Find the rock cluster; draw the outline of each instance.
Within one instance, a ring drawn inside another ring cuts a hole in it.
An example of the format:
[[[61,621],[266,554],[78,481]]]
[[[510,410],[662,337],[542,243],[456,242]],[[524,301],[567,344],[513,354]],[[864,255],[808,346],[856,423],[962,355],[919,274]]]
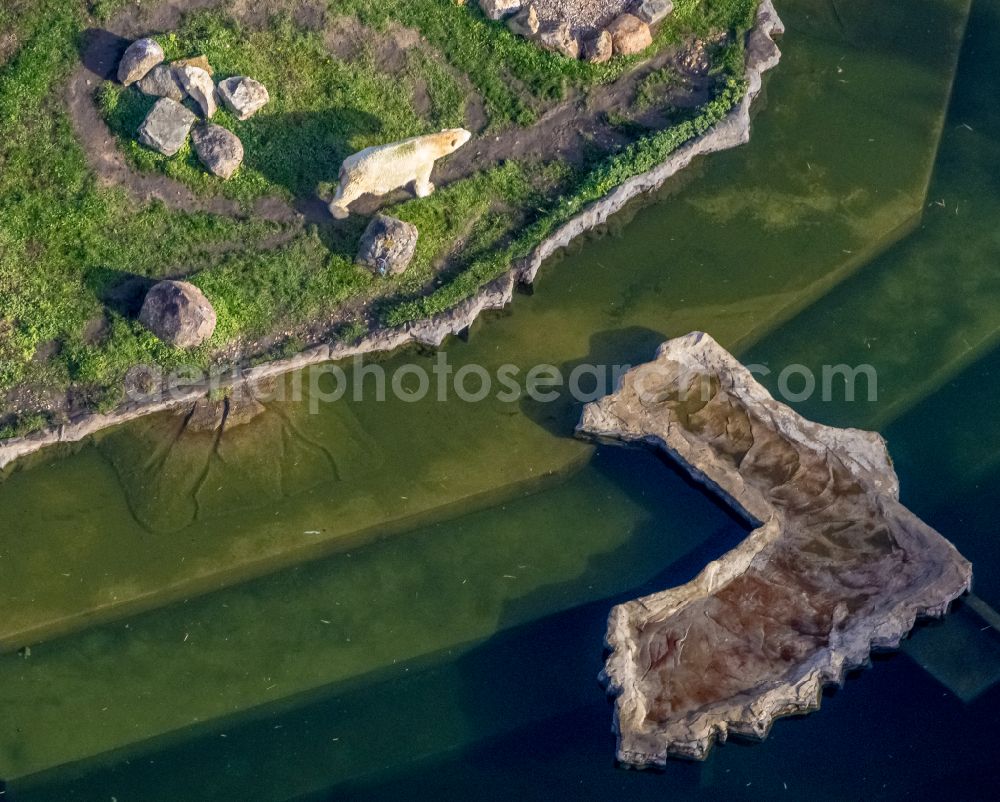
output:
[[[211,65],[203,55],[164,64],[165,55],[161,46],[152,38],[143,38],[132,43],[126,50],[119,64],[118,79],[125,86],[135,85],[146,95],[159,98],[139,128],[137,138],[140,143],[166,156],[175,156],[190,135],[198,158],[209,172],[225,180],[231,177],[241,165],[244,155],[243,144],[235,134],[220,126],[207,123],[217,112],[219,101],[241,121],[249,119],[269,102],[268,91],[263,84],[244,75],[225,79],[216,86]],[[205,122],[195,126],[198,117],[187,107],[188,101]]]
[[[543,22],[538,5],[549,0],[479,0],[479,5],[484,14],[492,20],[505,20],[511,31],[520,36],[534,40],[542,47],[572,59],[582,58],[591,63],[604,63],[614,56],[629,56],[643,52],[652,42],[652,29],[673,12],[673,0],[635,0],[623,5],[624,11],[603,26],[584,28],[575,26],[572,20],[560,13],[557,19],[550,19],[550,13]]]
[[[592,438],[653,446],[680,463],[692,477],[723,498],[756,527],[741,545],[711,563],[690,583],[617,606],[611,611],[606,639],[612,650],[602,676],[614,698],[619,761],[637,766],[663,765],[669,757],[704,758],[712,744],[734,733],[763,739],[775,718],[817,709],[824,684],[839,684],[847,671],[867,664],[871,648],[894,648],[921,616],[939,616],[972,585],[972,567],[949,542],[900,503],[898,481],[883,439],[875,433],[828,427],[808,421],[772,397],[739,362],[706,334],[696,332],[663,344],[654,361],[627,372],[614,394],[586,407],[578,431]]]

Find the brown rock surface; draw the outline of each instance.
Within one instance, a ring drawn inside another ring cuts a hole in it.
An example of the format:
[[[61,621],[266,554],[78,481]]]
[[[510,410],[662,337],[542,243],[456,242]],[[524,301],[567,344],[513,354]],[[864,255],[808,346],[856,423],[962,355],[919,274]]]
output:
[[[612,37],[614,54],[622,56],[634,55],[640,53],[652,44],[652,38],[649,25],[633,15],[625,13],[619,16],[606,27]]]
[[[170,63],[170,66],[175,69],[179,69],[185,67],[195,67],[206,71],[210,76],[214,75],[214,71],[205,55],[199,55],[194,57],[184,58],[176,60]]]
[[[696,333],[667,342],[652,362],[629,371],[616,393],[586,407],[578,431],[590,437],[653,445],[680,462],[694,478],[722,495],[757,526],[742,544],[708,566],[690,583],[613,608],[606,641],[612,650],[602,677],[614,697],[619,760],[638,766],[663,765],[669,756],[704,758],[712,744],[734,733],[763,738],[775,718],[817,709],[823,685],[841,682],[847,670],[867,663],[871,647],[895,648],[920,615],[940,616],[971,584],[971,566],[947,540],[900,504],[898,483],[883,439],[875,433],[826,427],[806,420],[773,399],[739,362],[707,335]]]
[[[603,30],[589,38],[584,40],[582,44],[582,56],[587,62],[598,64],[607,62],[613,56],[613,43],[611,35],[608,31]]]
[[[563,22],[540,31],[538,36],[540,44],[547,49],[558,53],[571,59],[578,59],[580,52],[580,43],[573,35],[568,22]]]

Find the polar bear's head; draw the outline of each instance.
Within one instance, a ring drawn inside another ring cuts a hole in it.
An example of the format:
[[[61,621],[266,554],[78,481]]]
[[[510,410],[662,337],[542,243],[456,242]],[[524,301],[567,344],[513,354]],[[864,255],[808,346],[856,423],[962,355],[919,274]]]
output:
[[[442,131],[440,135],[445,154],[452,153],[468,142],[472,135],[471,132],[463,128],[453,128]]]

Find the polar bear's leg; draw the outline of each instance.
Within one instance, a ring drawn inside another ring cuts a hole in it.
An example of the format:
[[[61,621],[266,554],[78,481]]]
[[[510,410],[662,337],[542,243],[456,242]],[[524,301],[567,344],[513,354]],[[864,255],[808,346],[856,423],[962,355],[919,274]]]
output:
[[[417,173],[414,184],[414,190],[417,197],[420,198],[426,197],[433,193],[435,188],[433,183],[431,183],[430,178],[434,163],[432,159],[426,166],[421,166]]]
[[[351,187],[348,182],[345,188],[345,182],[341,181],[337,188],[335,196],[329,205],[330,212],[335,219],[346,219],[349,215],[348,205],[356,199],[358,195]]]

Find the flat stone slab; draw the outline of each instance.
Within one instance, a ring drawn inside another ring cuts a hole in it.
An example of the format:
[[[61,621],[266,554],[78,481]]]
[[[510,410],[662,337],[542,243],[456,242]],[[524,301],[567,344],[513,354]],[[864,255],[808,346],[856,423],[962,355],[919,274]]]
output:
[[[183,105],[169,98],[161,98],[155,104],[138,130],[138,142],[167,156],[174,156],[185,143],[196,116]]]
[[[816,425],[774,400],[740,363],[706,334],[694,333],[662,345],[655,360],[625,374],[618,392],[586,407],[578,431],[589,437],[650,445],[671,455],[699,481],[720,494],[757,526],[742,544],[708,566],[690,583],[615,607],[609,618],[607,642],[612,651],[601,676],[614,698],[619,760],[640,767],[664,764],[669,756],[703,759],[715,741],[725,741],[729,733],[764,738],[777,717],[816,710],[824,684],[840,684],[846,671],[868,663],[871,648],[896,648],[920,616],[939,616],[971,586],[972,567],[947,540],[900,504],[898,482],[883,439],[874,433]]]

